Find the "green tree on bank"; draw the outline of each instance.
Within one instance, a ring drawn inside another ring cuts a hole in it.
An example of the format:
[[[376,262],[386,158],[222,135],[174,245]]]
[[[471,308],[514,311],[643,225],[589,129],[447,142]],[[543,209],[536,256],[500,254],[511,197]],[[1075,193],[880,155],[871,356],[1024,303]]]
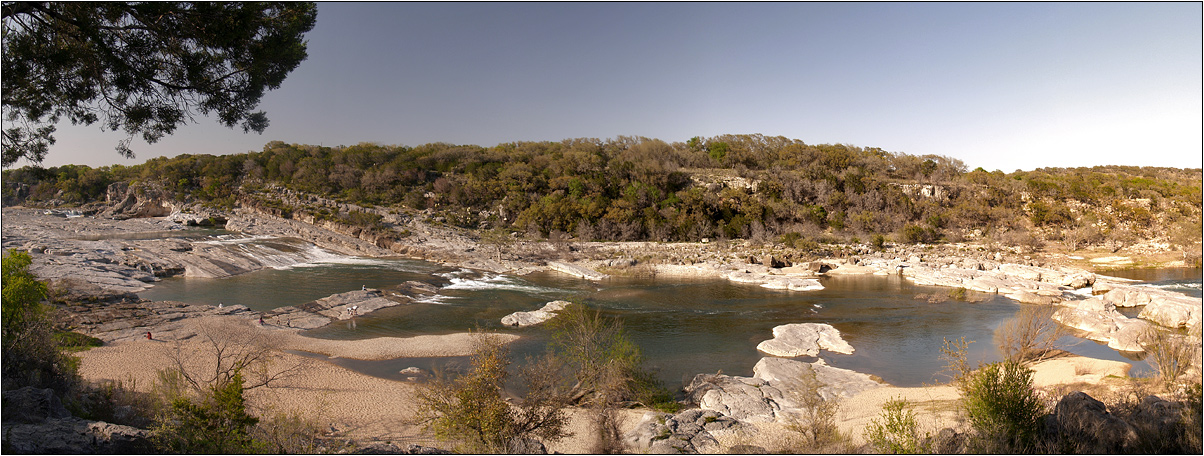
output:
[[[50,307],[41,302],[47,295],[47,285],[36,278],[29,270],[32,261],[28,253],[7,249],[2,261],[3,300],[2,305],[3,376],[5,388],[27,386],[39,388],[52,388],[62,394],[76,384],[76,360],[61,350],[56,338]]]
[[[798,140],[758,135],[723,135],[682,144],[629,136],[605,140],[582,138],[553,142],[518,142],[486,147],[434,143],[413,147],[370,144],[330,147],[271,142],[260,152],[220,156],[192,155],[153,159],[137,166],[26,168],[4,170],[6,204],[28,203],[83,204],[104,199],[107,185],[116,182],[162,191],[180,201],[227,207],[248,203],[373,230],[389,228],[374,217],[328,205],[285,203],[262,191],[271,186],[308,193],[343,202],[401,212],[428,211],[431,220],[465,228],[524,233],[540,237],[562,232],[582,240],[622,240],[691,241],[731,238],[768,242],[789,235],[791,247],[811,250],[828,243],[878,239],[915,243],[954,242],[971,237],[1008,245],[1039,249],[1043,241],[1061,242],[1076,249],[1091,246],[1123,247],[1139,238],[1165,237],[1186,251],[1199,251],[1200,170],[1130,167],[1054,168],[1008,173],[967,170],[959,160],[937,156],[917,156],[838,144],[807,144]],[[723,159],[710,156],[707,146],[725,143]]]

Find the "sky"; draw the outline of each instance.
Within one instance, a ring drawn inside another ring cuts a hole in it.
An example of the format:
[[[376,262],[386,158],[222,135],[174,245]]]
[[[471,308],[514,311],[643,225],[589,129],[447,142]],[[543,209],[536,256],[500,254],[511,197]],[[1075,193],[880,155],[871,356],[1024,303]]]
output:
[[[259,106],[272,122],[263,135],[227,128],[206,116],[150,146],[137,137],[130,145],[138,158],[123,159],[113,150],[125,133],[63,123],[43,166],[134,164],[159,156],[242,153],[261,150],[268,141],[333,146],[366,142],[414,146],[434,142],[491,146],[506,142],[643,136],[672,142],[724,134],[761,134],[801,140],[809,144],[847,144],[915,155],[937,154],[960,159],[969,167],[1008,172],[1046,167],[1125,165],[1200,168],[1202,164],[1202,3],[335,3],[319,3],[316,27],[306,35],[309,56],[277,90],[266,93]]]

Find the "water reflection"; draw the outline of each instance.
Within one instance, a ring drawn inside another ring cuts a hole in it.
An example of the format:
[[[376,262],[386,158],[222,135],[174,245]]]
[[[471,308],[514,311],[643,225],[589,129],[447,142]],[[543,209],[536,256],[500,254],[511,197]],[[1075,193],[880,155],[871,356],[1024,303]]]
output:
[[[957,301],[931,302],[916,295],[948,295],[948,288],[917,286],[897,276],[839,276],[822,279],[824,290],[801,292],[774,290],[722,280],[613,278],[597,283],[553,273],[538,273],[520,277],[441,268],[429,263],[406,260],[373,262],[367,263],[324,264],[286,270],[269,270],[217,281],[182,280],[174,290],[152,299],[209,299],[242,302],[225,296],[242,293],[253,296],[259,309],[298,304],[352,289],[357,285],[387,289],[411,279],[441,287],[440,296],[359,316],[346,322],[305,332],[308,336],[332,339],[355,339],[453,333],[479,329],[518,334],[524,337],[511,347],[516,360],[543,353],[551,336],[545,327],[512,328],[500,325],[500,319],[511,312],[536,310],[548,301],[561,299],[587,305],[606,316],[620,318],[630,338],[642,348],[648,363],[668,387],[677,388],[698,373],[723,373],[748,376],[761,356],[755,345],[772,337],[772,328],[781,324],[810,322],[831,324],[857,350],[851,355],[820,353],[830,365],[876,375],[897,386],[918,386],[947,380],[941,353],[944,341],[962,338],[972,342],[967,355],[971,364],[1002,359],[994,344],[994,331],[1021,306],[999,295],[985,295],[976,303]],[[1086,356],[1134,363],[1134,373],[1149,370],[1147,363],[1097,343],[1068,335],[1064,342],[1077,341],[1066,350]],[[372,361],[336,360],[363,372],[394,379],[410,360]]]

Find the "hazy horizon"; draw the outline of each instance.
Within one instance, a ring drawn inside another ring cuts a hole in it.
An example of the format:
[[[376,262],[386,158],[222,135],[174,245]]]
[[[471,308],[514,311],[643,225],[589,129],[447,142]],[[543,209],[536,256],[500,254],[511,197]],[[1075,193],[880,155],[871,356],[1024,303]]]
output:
[[[112,149],[125,134],[63,123],[43,166],[137,164],[162,155],[242,153],[261,150],[269,141],[332,146],[369,142],[413,146],[435,142],[492,146],[506,142],[642,136],[673,142],[725,134],[782,136],[812,144],[839,143],[918,155],[944,155],[962,160],[971,169],[1004,170],[1110,165],[1200,168],[1202,162],[1201,3],[319,3],[316,27],[307,35],[310,57],[260,103],[272,123],[263,135],[245,134],[203,117],[150,146],[137,137],[130,145],[138,159],[124,160]]]

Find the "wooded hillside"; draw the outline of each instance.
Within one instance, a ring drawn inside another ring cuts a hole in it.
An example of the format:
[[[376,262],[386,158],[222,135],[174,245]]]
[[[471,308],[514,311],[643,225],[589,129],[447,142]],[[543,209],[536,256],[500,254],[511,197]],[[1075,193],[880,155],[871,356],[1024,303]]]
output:
[[[867,242],[879,235],[905,243],[990,239],[1010,245],[1035,245],[1045,241],[1064,241],[1073,248],[1096,244],[1119,246],[1139,240],[1161,240],[1198,253],[1201,228],[1201,170],[1139,167],[1050,168],[1009,173],[968,170],[960,160],[942,156],[918,156],[839,144],[809,145],[799,140],[759,135],[724,135],[673,143],[639,137],[510,143],[487,147],[433,143],[414,147],[368,144],[328,147],[271,142],[260,152],[217,156],[193,155],[154,159],[138,166],[27,168],[4,170],[5,204],[79,205],[104,200],[107,185],[120,181],[161,186],[181,201],[232,208],[241,196],[275,185],[357,205],[413,212],[451,225],[477,229],[500,227],[534,236],[571,235],[583,240],[695,241],[706,238],[741,238],[804,245],[829,242]],[[360,224],[379,223],[379,217],[355,212],[329,215]]]

